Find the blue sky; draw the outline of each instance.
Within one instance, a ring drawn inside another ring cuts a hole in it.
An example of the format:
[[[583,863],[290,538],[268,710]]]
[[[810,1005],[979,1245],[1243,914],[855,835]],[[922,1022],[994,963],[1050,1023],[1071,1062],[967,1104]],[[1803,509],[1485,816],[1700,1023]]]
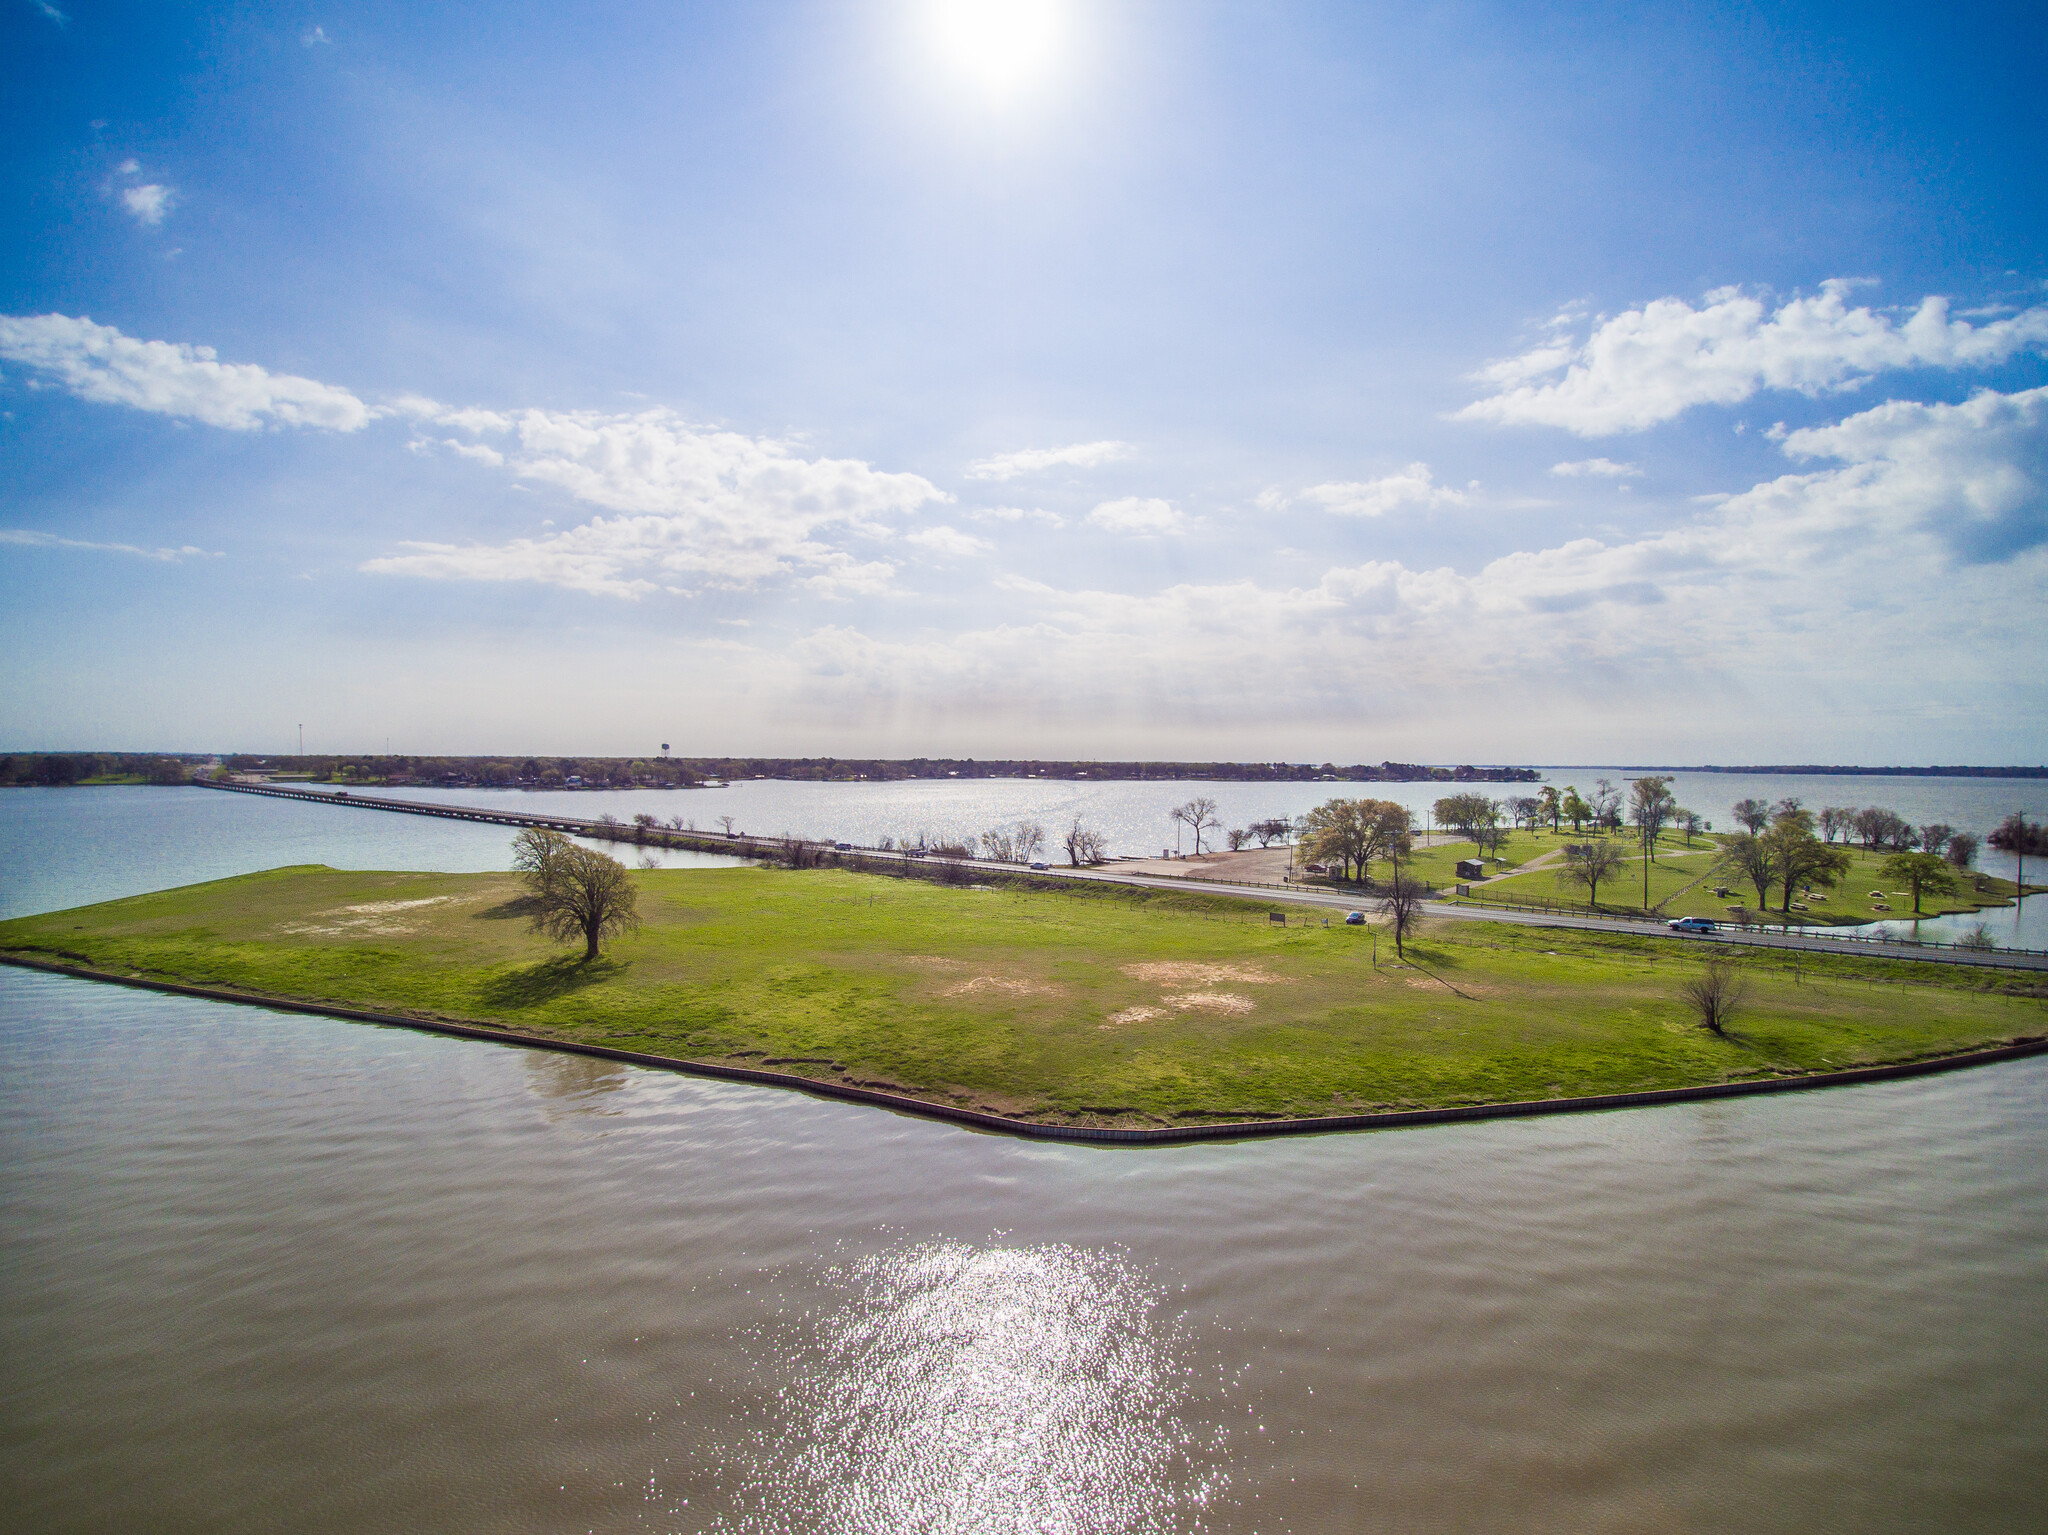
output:
[[[733,5],[171,7],[6,0],[0,16],[6,239],[0,243],[0,745],[253,749],[397,750],[1141,755],[1334,760],[2038,762],[2048,757],[2041,616],[2048,551],[2048,278],[2038,93],[2048,34],[2038,7],[1392,6],[965,0]]]

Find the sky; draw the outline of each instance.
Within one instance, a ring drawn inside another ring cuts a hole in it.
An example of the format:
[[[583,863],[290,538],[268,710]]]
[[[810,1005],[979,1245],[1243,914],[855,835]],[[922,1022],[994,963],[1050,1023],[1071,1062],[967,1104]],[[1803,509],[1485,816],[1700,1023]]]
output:
[[[0,0],[0,749],[285,750],[337,751],[1135,757],[1291,761],[2033,763],[2048,761],[2048,201],[2040,105],[2048,16],[2039,6],[1227,4],[1195,0],[764,0],[743,4],[176,5]]]

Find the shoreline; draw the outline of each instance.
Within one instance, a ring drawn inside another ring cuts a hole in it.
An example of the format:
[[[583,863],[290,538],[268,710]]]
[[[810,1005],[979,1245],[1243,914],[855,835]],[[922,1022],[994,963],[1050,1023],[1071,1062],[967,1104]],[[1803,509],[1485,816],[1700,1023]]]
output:
[[[267,1009],[592,1057],[687,1075],[789,1089],[1021,1138],[1112,1145],[1158,1145],[1403,1128],[1434,1124],[1581,1113],[1846,1086],[1932,1075],[2048,1053],[2048,1037],[2021,1039],[2003,1046],[1861,1068],[1626,1093],[1323,1117],[1229,1120],[1150,1128],[1055,1124],[1021,1119],[787,1073],[695,1061],[535,1035],[514,1028],[382,1012],[118,973],[13,953],[0,953],[0,963],[70,978]]]

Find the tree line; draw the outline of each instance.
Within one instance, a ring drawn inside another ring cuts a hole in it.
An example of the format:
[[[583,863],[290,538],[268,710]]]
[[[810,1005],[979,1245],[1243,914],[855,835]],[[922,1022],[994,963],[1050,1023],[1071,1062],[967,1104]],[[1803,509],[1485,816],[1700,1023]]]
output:
[[[188,781],[194,764],[205,759],[189,755],[150,753],[109,753],[81,752],[16,754],[0,758],[0,785],[63,786],[102,778],[131,779],[154,784],[180,784]]]

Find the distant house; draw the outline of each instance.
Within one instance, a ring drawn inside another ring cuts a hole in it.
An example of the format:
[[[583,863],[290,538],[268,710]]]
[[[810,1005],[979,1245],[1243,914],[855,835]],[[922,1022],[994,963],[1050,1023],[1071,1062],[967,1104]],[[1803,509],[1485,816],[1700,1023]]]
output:
[[[1456,864],[1456,877],[1461,880],[1480,880],[1486,877],[1485,865],[1481,859],[1463,859]]]

